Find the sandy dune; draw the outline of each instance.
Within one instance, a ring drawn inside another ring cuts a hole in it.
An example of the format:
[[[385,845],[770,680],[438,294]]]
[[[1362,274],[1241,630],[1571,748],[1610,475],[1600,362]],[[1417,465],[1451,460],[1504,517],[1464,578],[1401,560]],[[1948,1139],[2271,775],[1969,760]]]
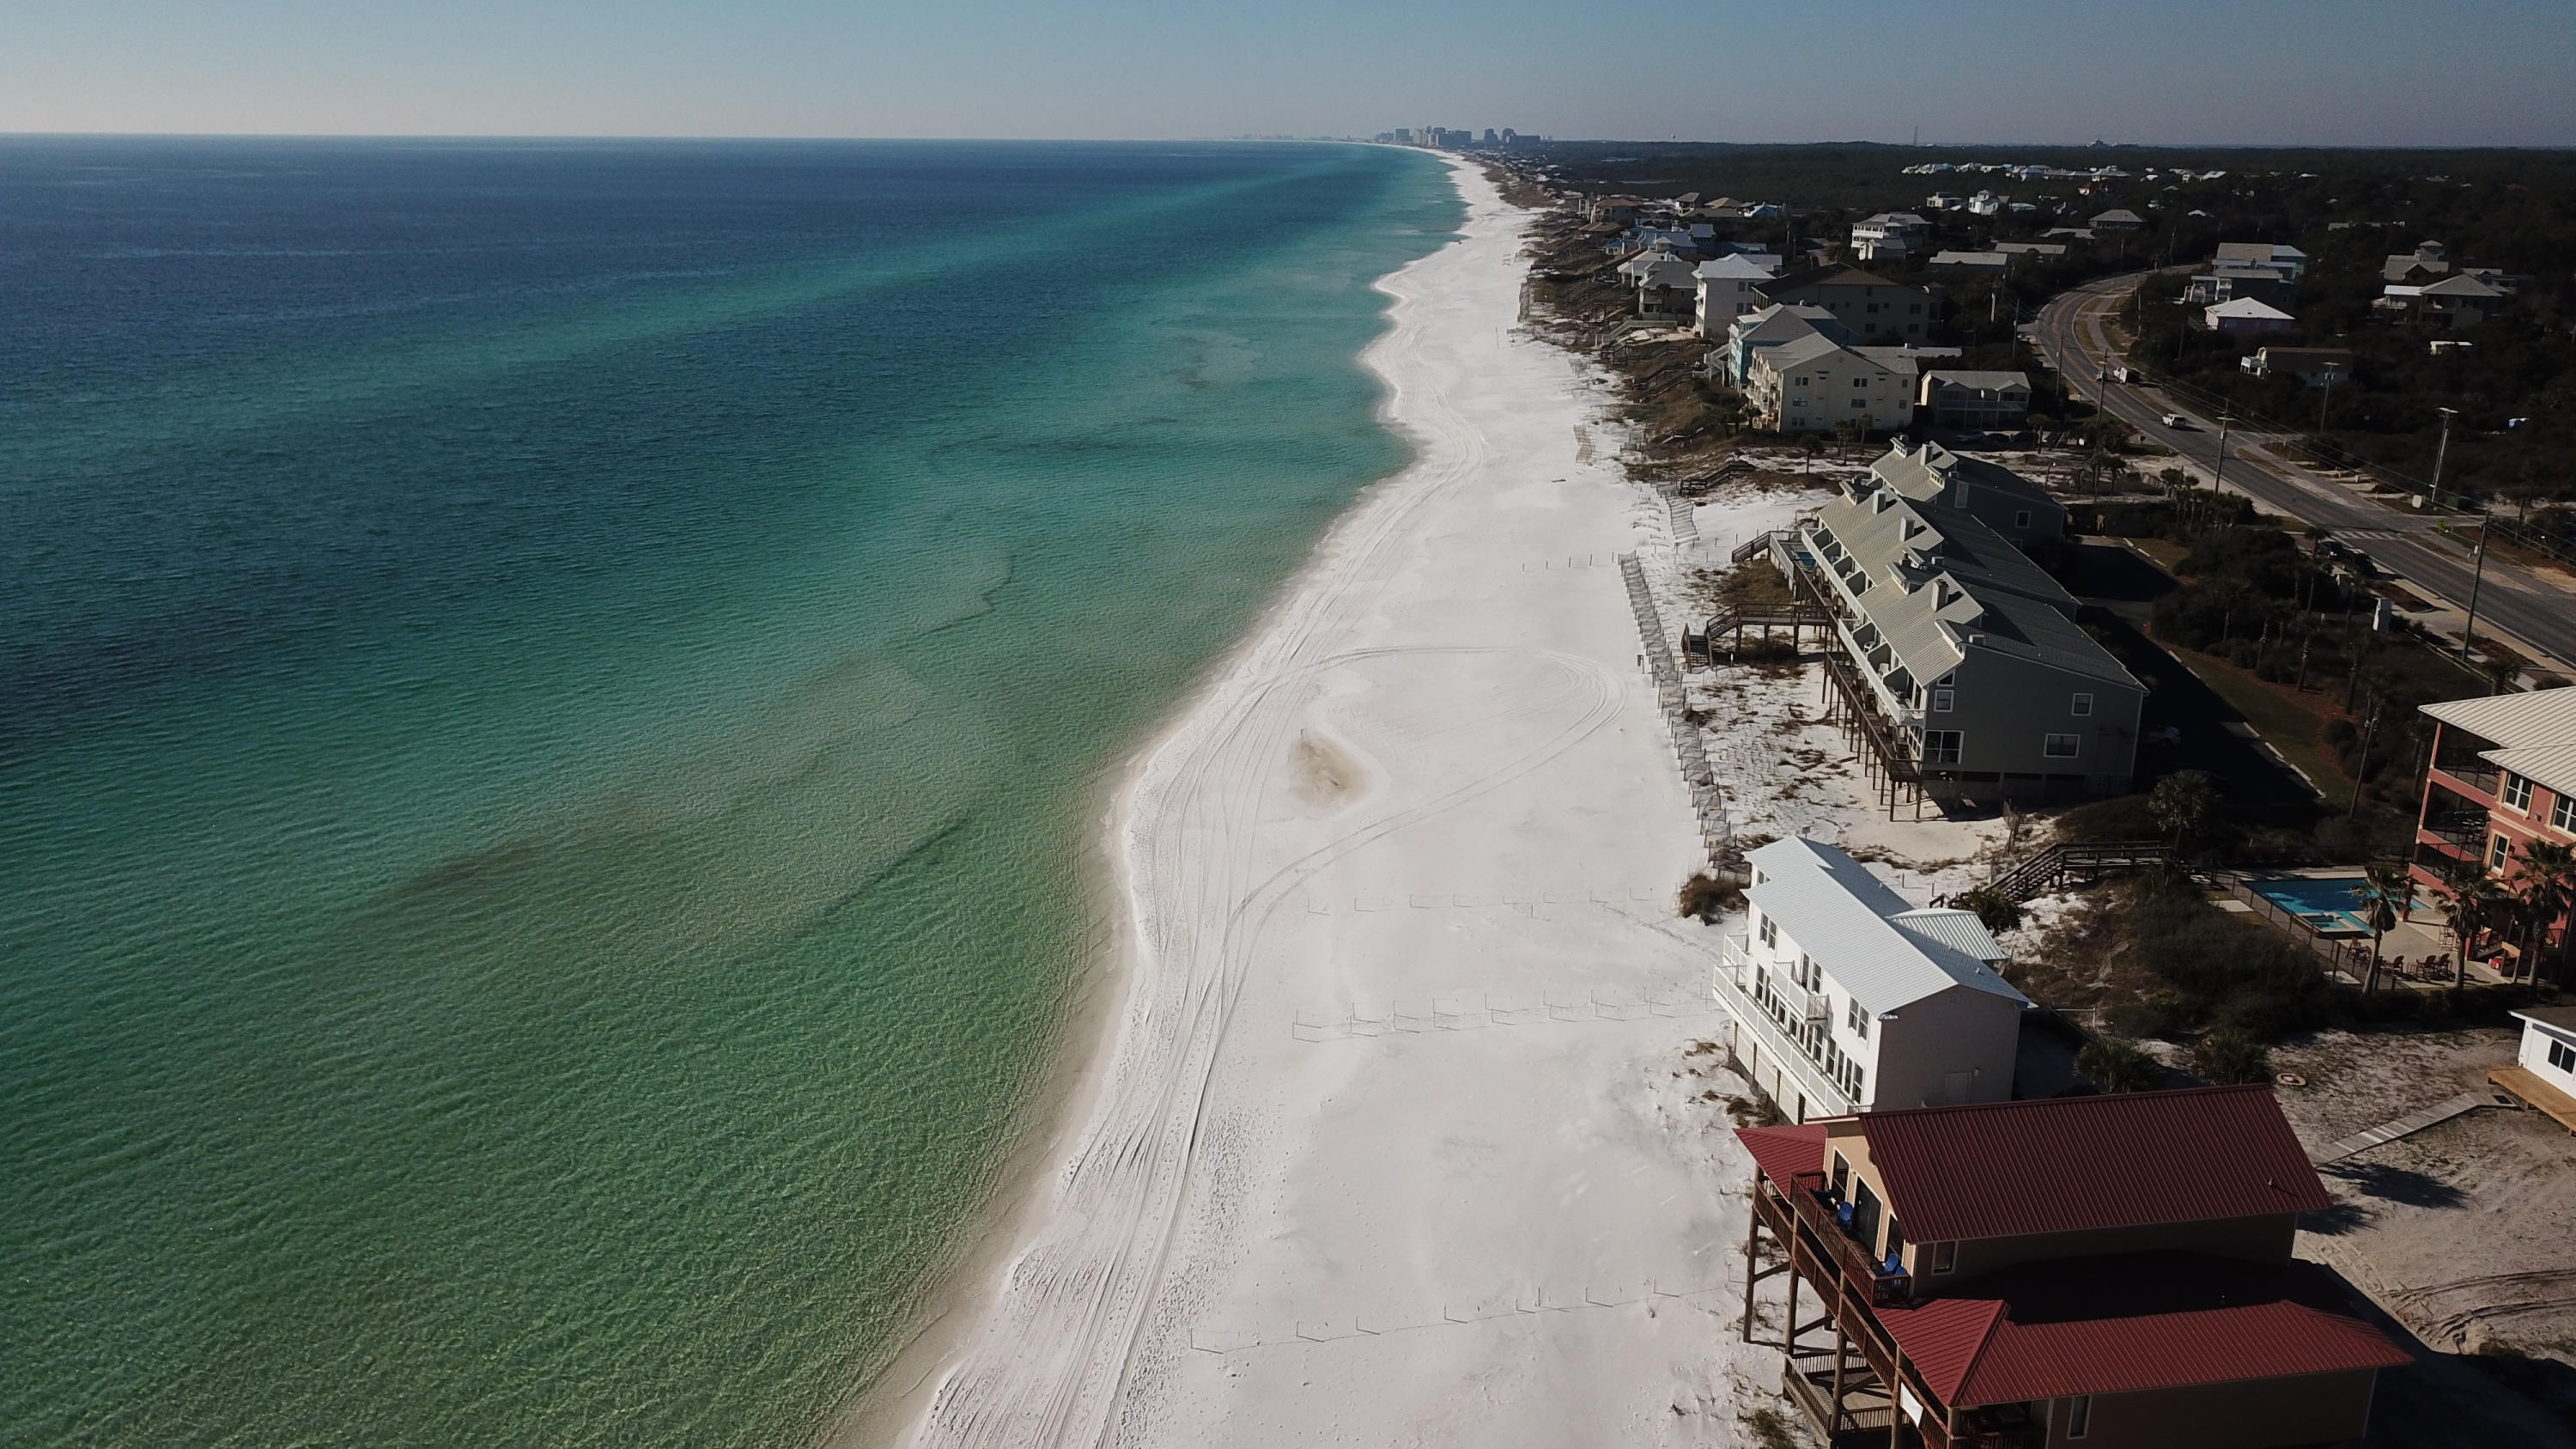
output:
[[[1727,1306],[1740,1290],[1741,1167],[1711,1086],[1732,1085],[1689,1046],[1716,1026],[1705,985],[1709,934],[1671,920],[1674,888],[1699,863],[1694,822],[1646,676],[1614,554],[1666,546],[1667,510],[1623,480],[1585,431],[1598,398],[1563,351],[1514,334],[1520,215],[1465,169],[1466,237],[1392,277],[1393,330],[1368,352],[1417,462],[1361,500],[1218,680],[1145,755],[1122,804],[1115,846],[1133,912],[1128,1000],[1088,1124],[1046,1190],[1053,1197],[914,1432],[921,1446],[1734,1443],[1745,1378],[1776,1375],[1776,1359],[1737,1356]]]

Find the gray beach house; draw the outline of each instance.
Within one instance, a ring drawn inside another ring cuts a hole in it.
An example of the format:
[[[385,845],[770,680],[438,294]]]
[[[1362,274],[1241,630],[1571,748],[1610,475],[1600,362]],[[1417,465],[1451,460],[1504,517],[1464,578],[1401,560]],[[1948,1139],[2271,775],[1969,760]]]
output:
[[[1925,793],[1937,799],[1997,800],[2126,793],[2132,784],[2144,688],[2077,622],[2078,601],[2017,547],[2055,537],[2065,521],[2062,508],[2010,470],[1931,447],[1910,451],[1900,444],[1799,528],[1801,550],[1774,550],[1836,615],[1836,639],[1868,691],[1863,706],[1912,753]]]

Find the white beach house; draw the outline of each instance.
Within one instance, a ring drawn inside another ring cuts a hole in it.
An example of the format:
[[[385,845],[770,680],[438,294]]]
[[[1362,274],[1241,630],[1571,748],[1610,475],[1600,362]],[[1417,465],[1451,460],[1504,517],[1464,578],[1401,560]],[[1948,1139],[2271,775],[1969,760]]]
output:
[[[1726,940],[1714,992],[1731,1017],[1727,1042],[1745,1075],[1793,1122],[1886,1109],[2007,1100],[2011,1098],[2021,1015],[2032,1003],[1998,973],[2006,954],[1972,912],[1914,907],[1845,852],[1817,842],[1792,837],[1763,846],[1746,857],[1753,871],[1746,933]]]

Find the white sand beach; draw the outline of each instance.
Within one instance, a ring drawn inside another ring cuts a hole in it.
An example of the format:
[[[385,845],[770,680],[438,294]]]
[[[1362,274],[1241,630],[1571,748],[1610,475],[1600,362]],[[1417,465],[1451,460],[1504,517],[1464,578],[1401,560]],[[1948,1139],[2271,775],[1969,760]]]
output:
[[[1134,942],[1111,1056],[1047,1196],[912,1433],[924,1447],[1736,1443],[1740,1406],[1766,1401],[1777,1358],[1736,1345],[1730,1305],[1740,1305],[1744,1164],[1716,1090],[1742,1090],[1693,1045],[1716,1026],[1706,981],[1715,932],[1673,919],[1676,888],[1704,859],[1614,558],[1669,547],[1667,510],[1622,476],[1592,418],[1603,399],[1566,352],[1515,332],[1520,218],[1479,173],[1460,166],[1466,237],[1390,277],[1393,329],[1367,352],[1416,461],[1358,502],[1220,676],[1142,757],[1113,827]]]

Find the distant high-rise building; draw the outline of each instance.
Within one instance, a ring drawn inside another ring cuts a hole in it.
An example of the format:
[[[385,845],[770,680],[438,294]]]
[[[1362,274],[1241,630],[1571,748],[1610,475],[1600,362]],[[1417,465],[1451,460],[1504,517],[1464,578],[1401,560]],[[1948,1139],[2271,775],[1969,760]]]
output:
[[[1483,144],[1490,146],[1500,144],[1500,138],[1495,129],[1489,127],[1484,130],[1482,137]]]

